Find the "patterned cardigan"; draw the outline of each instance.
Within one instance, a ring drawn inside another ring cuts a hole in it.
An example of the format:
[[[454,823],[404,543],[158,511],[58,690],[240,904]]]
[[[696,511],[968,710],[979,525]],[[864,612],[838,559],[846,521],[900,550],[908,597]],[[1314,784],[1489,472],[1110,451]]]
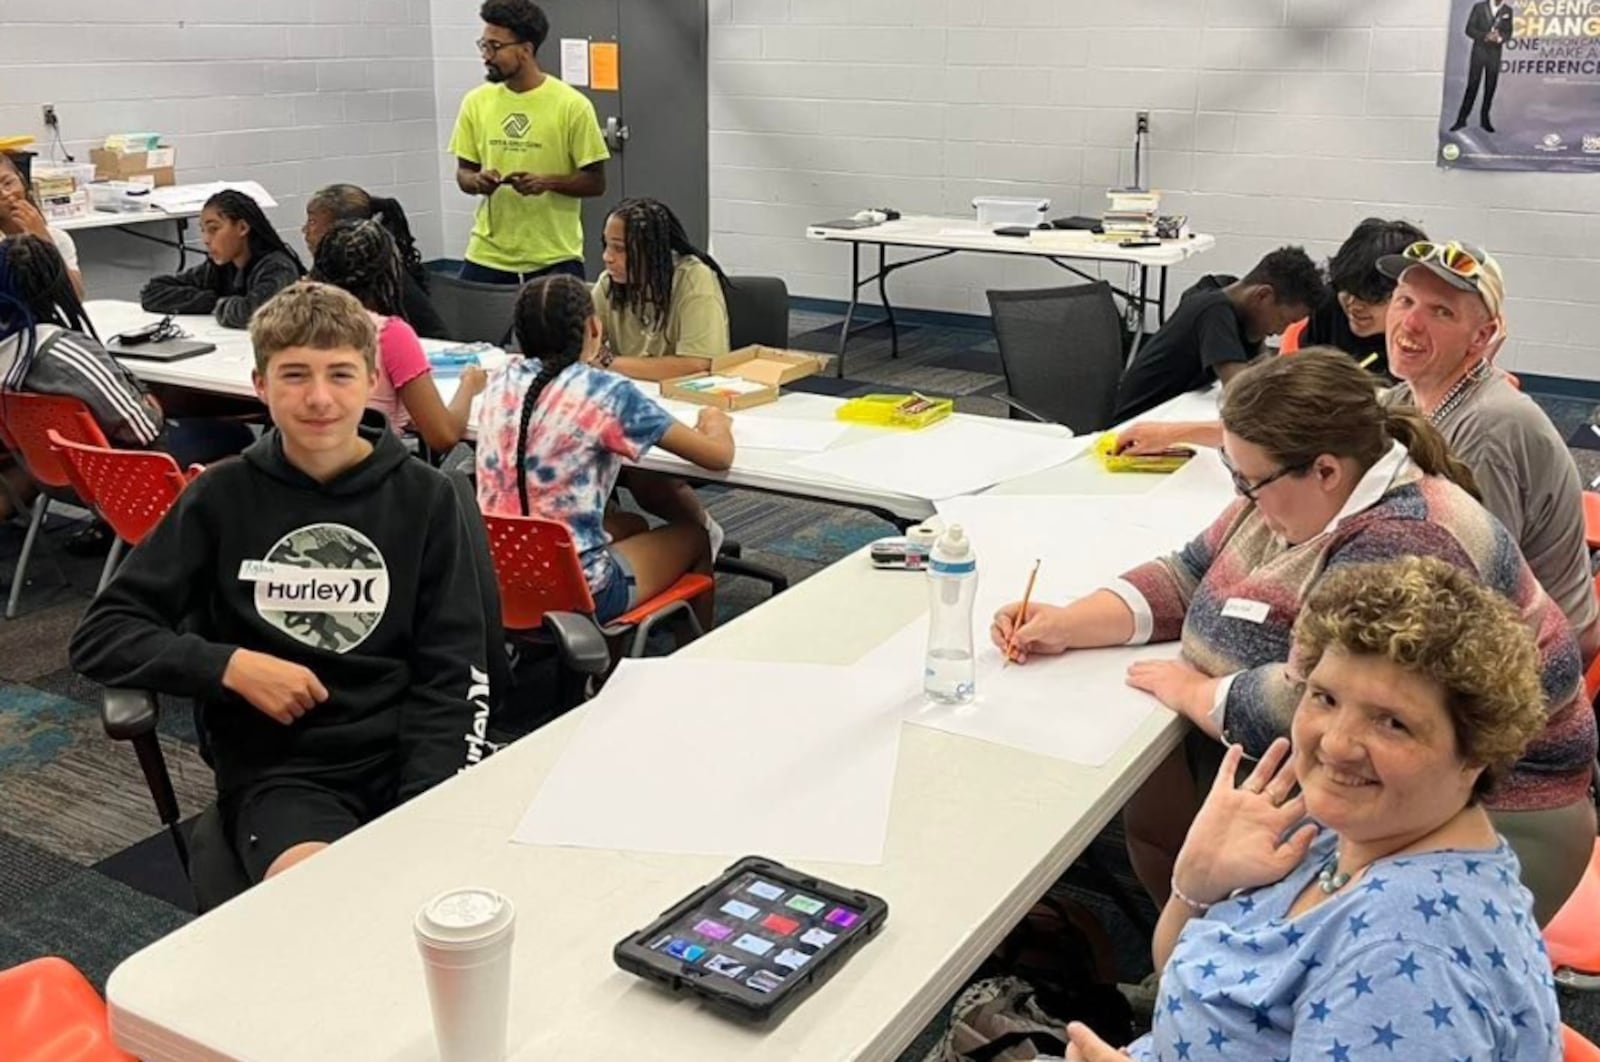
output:
[[[1541,588],[1504,526],[1464,491],[1443,477],[1425,476],[1413,463],[1402,462],[1373,504],[1343,516],[1307,542],[1291,547],[1269,529],[1253,503],[1237,498],[1210,527],[1178,553],[1134,568],[1113,588],[1136,612],[1137,641],[1163,642],[1181,638],[1184,658],[1208,675],[1226,677],[1223,732],[1256,756],[1276,737],[1285,734],[1300,691],[1286,672],[1294,620],[1324,574],[1346,565],[1387,560],[1406,555],[1435,556],[1472,573],[1516,604],[1537,636],[1548,716],[1547,726],[1485,802],[1491,808],[1528,811],[1563,806],[1585,798],[1596,754],[1596,716],[1584,696],[1581,654],[1561,612]],[[1223,615],[1228,602],[1237,598],[1269,608],[1262,621]]]

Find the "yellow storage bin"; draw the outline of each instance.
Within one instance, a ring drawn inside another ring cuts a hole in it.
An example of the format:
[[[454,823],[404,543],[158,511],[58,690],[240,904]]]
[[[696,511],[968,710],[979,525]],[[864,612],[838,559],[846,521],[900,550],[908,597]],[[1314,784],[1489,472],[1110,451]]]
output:
[[[1114,453],[1117,432],[1105,432],[1096,441],[1094,451],[1105,468],[1112,472],[1171,473],[1182,467],[1194,454],[1193,450],[1186,448],[1176,448],[1161,455],[1138,456]]]
[[[924,428],[951,415],[954,410],[954,402],[950,399],[929,398],[918,394],[871,394],[846,400],[836,412],[836,418],[846,422],[878,427],[912,430]]]

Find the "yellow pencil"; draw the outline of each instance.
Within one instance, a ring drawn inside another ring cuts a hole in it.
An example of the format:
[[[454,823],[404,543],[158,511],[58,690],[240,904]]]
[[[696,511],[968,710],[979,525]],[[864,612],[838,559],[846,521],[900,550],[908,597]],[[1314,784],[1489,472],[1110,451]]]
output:
[[[1014,645],[1016,630],[1026,622],[1027,611],[1041,561],[1037,558],[1031,570],[1011,637],[1007,641],[1006,650],[1002,666],[1008,666],[1014,655]]]
[[[1359,363],[1359,368],[1366,369],[1372,366],[1378,359],[1379,355],[1376,353],[1371,353]]]

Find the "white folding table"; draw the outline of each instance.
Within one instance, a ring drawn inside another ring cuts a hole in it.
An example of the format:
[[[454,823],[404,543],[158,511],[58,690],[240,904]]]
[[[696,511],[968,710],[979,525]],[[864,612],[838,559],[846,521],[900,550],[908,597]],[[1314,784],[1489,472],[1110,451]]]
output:
[[[434,1056],[428,1004],[410,923],[421,903],[443,889],[474,883],[505,891],[517,908],[510,1032],[511,1060],[646,1058],[656,1062],[770,1059],[894,1059],[1180,740],[1185,728],[1178,716],[1157,708],[1107,764],[1094,769],[910,725],[902,736],[884,859],[881,865],[807,864],[808,871],[882,895],[891,907],[887,925],[827,984],[770,1032],[738,1026],[617,970],[611,962],[611,946],[730,863],[725,858],[516,845],[508,837],[584,717],[582,707],[464,773],[124,961],[107,984],[111,1029],[120,1045],[150,1062],[238,1059],[254,1062],[421,1062]],[[695,642],[682,653],[696,658],[851,665],[917,617],[927,606],[924,582],[913,574],[873,570],[862,550]],[[1076,493],[1149,489],[1160,476],[1111,476],[1085,456],[1065,467],[1057,488]],[[1155,414],[1177,420],[1204,414],[1208,398],[1199,395]],[[686,786],[714,778],[714,762],[682,761]]]
[[[840,335],[835,374],[842,377],[846,346],[851,335],[860,330],[853,324],[862,288],[875,283],[891,334],[891,355],[898,358],[898,328],[887,290],[887,278],[898,270],[960,253],[1018,256],[1045,260],[1085,280],[1100,280],[1075,263],[1113,264],[1131,267],[1137,274],[1137,286],[1112,287],[1143,319],[1144,311],[1154,305],[1159,323],[1164,323],[1169,268],[1215,247],[1215,237],[1197,234],[1149,248],[1123,248],[1086,230],[1037,230],[1024,237],[997,235],[993,226],[979,225],[974,219],[910,215],[864,228],[842,228],[818,225],[807,227],[807,238],[850,245],[852,263],[850,297]],[[877,248],[877,268],[870,276],[862,276],[862,246]],[[890,247],[928,252],[906,260],[889,261]],[[1157,271],[1157,294],[1150,295],[1150,270]]]

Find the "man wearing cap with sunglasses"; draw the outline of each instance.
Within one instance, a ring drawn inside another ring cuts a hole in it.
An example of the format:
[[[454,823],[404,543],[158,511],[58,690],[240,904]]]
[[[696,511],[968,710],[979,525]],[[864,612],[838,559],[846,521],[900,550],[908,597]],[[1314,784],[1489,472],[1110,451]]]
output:
[[[1570,451],[1545,413],[1493,365],[1493,357],[1506,338],[1503,273],[1494,258],[1471,243],[1418,241],[1399,254],[1378,258],[1377,270],[1398,282],[1388,307],[1386,325],[1389,373],[1402,382],[1388,393],[1388,401],[1415,405],[1427,416],[1474,475],[1485,507],[1509,529],[1538,580],[1568,618],[1587,665],[1600,651],[1600,608],[1590,570],[1583,512],[1582,484]],[[1220,447],[1219,422],[1178,423],[1142,422],[1127,426],[1117,437],[1118,452],[1149,453],[1185,443]]]
[[[1590,569],[1582,501],[1582,483],[1569,449],[1543,410],[1493,365],[1493,357],[1506,338],[1503,274],[1497,261],[1480,247],[1460,242],[1421,242],[1378,260],[1378,270],[1398,281],[1386,319],[1390,370],[1402,383],[1390,393],[1390,401],[1412,404],[1424,412],[1475,476],[1485,507],[1497,516],[1515,538],[1535,574],[1569,619],[1587,663],[1600,649],[1600,610]]]

